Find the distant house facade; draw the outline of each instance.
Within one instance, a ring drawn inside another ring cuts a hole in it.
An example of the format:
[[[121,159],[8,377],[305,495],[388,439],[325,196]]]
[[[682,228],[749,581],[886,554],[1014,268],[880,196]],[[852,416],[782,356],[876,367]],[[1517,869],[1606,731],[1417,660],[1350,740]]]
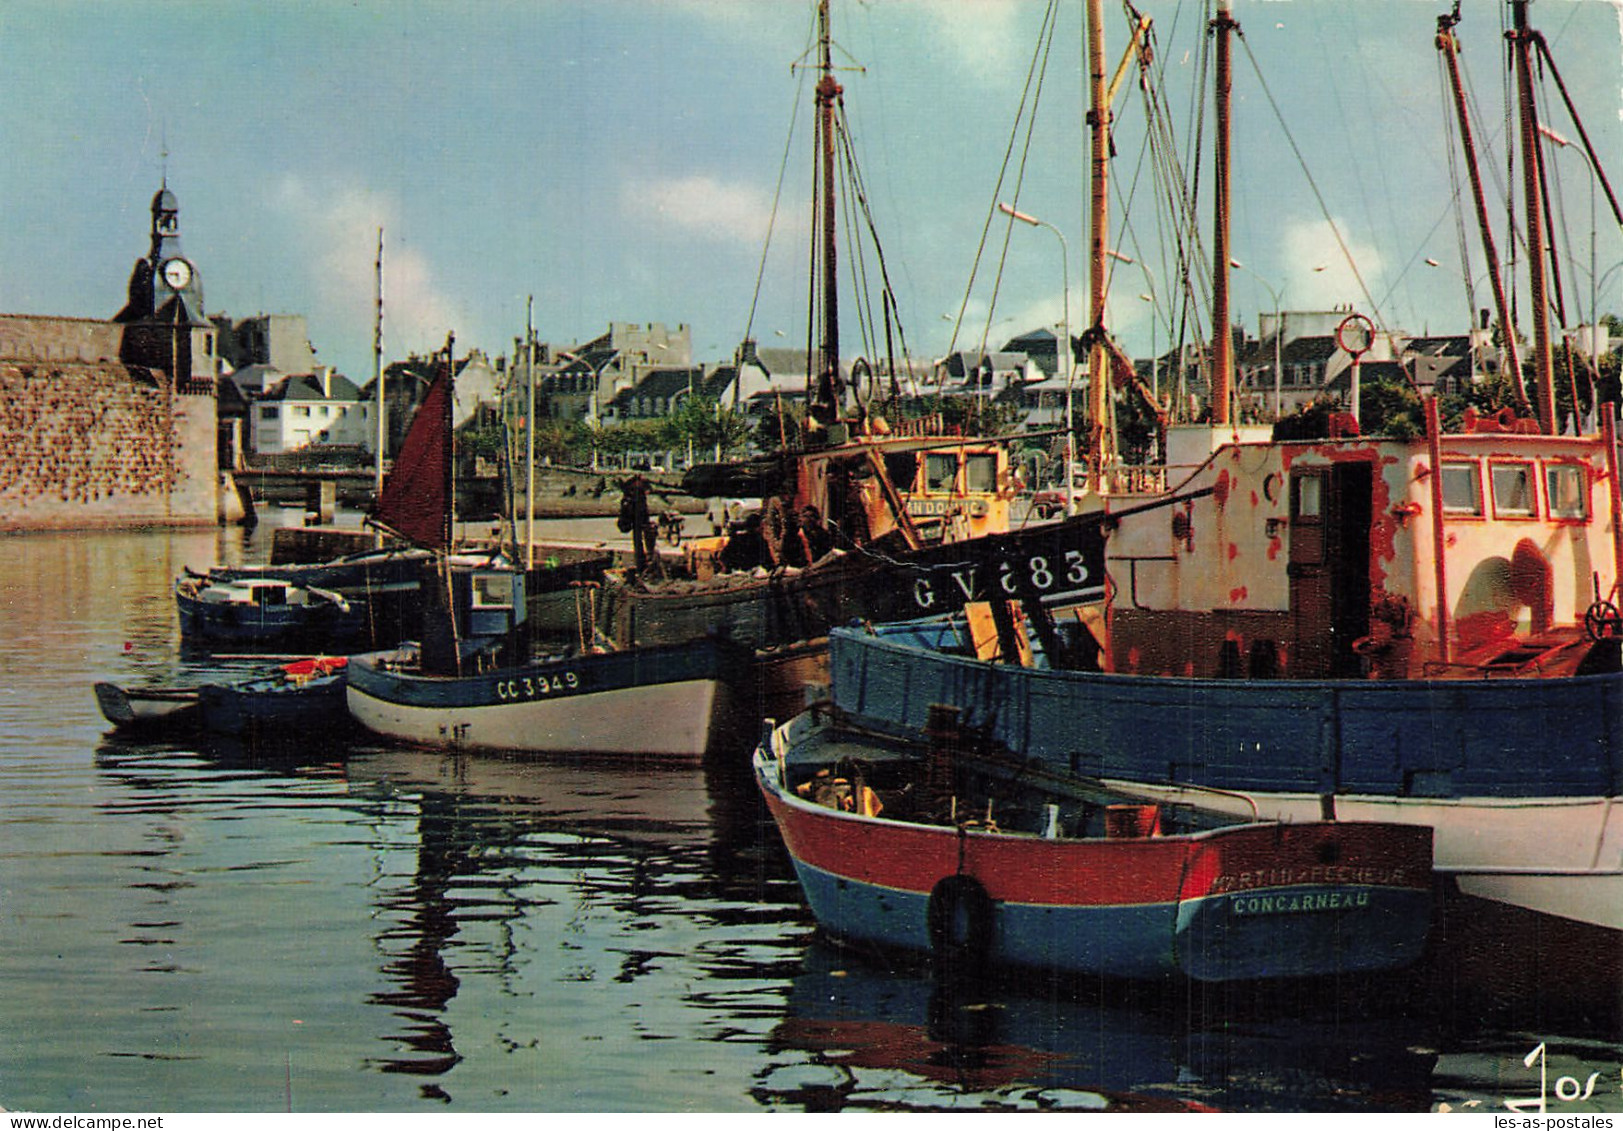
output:
[[[331,447],[357,448],[370,452],[375,450],[375,420],[371,403],[350,380],[325,366],[318,374],[287,376],[250,405],[253,450],[262,455],[278,455],[312,448]]]

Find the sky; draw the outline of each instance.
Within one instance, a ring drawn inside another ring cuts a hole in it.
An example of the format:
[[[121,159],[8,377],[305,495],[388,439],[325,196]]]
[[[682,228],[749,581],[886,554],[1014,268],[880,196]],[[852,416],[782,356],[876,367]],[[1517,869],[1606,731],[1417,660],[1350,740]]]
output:
[[[457,344],[510,354],[532,300],[537,337],[559,345],[590,340],[615,321],[690,325],[696,361],[725,361],[747,331],[765,345],[806,343],[811,81],[797,63],[813,60],[814,6],[807,0],[3,0],[0,4],[0,139],[8,158],[0,167],[0,312],[107,318],[121,307],[132,264],[147,253],[150,200],[164,178],[179,200],[182,244],[200,273],[210,314],[303,313],[320,360],[361,381],[371,376],[376,246],[384,231],[385,359]],[[1019,111],[1048,5],[1042,0],[833,0],[833,41],[853,142],[910,353],[924,358],[1067,320],[1076,333],[1088,309],[1082,12],[1079,0],[1062,0],[1028,143]],[[1355,307],[1391,329],[1460,333],[1471,316],[1464,277],[1482,278],[1481,254],[1469,208],[1463,267],[1451,134],[1433,32],[1445,0],[1234,0],[1241,33],[1234,78],[1233,314],[1255,333],[1259,311]],[[1174,278],[1146,188],[1141,99],[1130,82],[1117,102],[1110,245],[1134,263],[1116,261],[1106,322],[1133,353],[1166,348]],[[1623,0],[1534,0],[1530,20],[1543,32],[1616,191],[1623,193]],[[1580,150],[1556,149],[1552,182],[1574,317],[1623,309],[1623,236],[1595,182]],[[1509,9],[1495,0],[1463,0],[1462,63],[1478,105],[1490,197],[1504,180],[1501,30]],[[1192,135],[1205,8],[1198,0],[1139,0],[1152,25],[1179,142]],[[1106,54],[1112,69],[1127,39],[1123,7],[1106,2]],[[1010,147],[1027,157],[1018,198],[1001,166]],[[999,198],[1054,226],[1009,228]],[[1552,129],[1578,137],[1553,101]]]

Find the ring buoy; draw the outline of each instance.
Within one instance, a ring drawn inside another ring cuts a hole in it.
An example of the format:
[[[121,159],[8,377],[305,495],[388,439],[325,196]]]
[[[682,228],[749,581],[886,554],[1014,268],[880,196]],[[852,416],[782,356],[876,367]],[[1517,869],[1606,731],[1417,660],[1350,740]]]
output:
[[[955,874],[943,878],[932,888],[927,907],[927,925],[932,952],[938,963],[950,968],[965,971],[976,969],[986,958],[992,942],[994,907],[982,883],[969,875]]]
[[[787,510],[782,498],[774,497],[767,500],[762,512],[760,532],[770,557],[771,563],[775,566],[784,564],[784,560],[789,524]]]

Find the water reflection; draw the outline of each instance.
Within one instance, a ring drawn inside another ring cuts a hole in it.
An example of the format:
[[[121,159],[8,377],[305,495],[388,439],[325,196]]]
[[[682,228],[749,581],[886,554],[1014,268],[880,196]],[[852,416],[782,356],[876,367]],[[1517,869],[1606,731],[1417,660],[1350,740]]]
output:
[[[10,741],[0,765],[0,956],[0,1104],[35,1109],[490,1111],[1215,1107],[1265,1110],[1491,1108],[1535,1092],[1540,1077],[1522,1058],[1545,1043],[1553,1114],[1557,1080],[1602,1077],[1585,1110],[1618,1111],[1623,1047],[1591,1011],[1574,1022],[1551,1012],[1547,984],[1570,980],[1586,1003],[1618,1001],[1619,981],[1584,943],[1558,950],[1516,921],[1494,919],[1481,966],[1438,967],[1419,992],[1361,1004],[1271,1003],[1224,991],[1174,995],[1011,984],[981,994],[941,993],[928,975],[876,966],[818,944],[785,856],[742,761],[707,770],[441,755],[382,746],[341,733],[285,735],[281,741],[133,740],[107,735],[90,683],[171,683],[201,673],[181,661],[171,582],[182,569],[262,555],[235,530],[0,539],[0,730]],[[1476,979],[1533,990],[1503,1006]],[[1505,940],[1540,944],[1532,957],[1510,952]],[[1470,925],[1447,919],[1444,935],[1470,938]]]
[[[1187,987],[1040,985],[976,987],[941,982],[919,971],[894,971],[821,943],[809,947],[792,987],[786,1018],[772,1033],[778,1048],[813,1053],[811,1063],[770,1066],[761,1076],[756,1095],[768,1105],[791,1104],[817,1110],[1080,1109],[1145,1111],[1217,1108],[1252,1110],[1428,1110],[1433,1053],[1425,1051],[1413,1026],[1387,1018],[1350,1019],[1335,1013],[1298,1008],[1261,1017],[1207,1010],[1210,1004],[1186,997]]]

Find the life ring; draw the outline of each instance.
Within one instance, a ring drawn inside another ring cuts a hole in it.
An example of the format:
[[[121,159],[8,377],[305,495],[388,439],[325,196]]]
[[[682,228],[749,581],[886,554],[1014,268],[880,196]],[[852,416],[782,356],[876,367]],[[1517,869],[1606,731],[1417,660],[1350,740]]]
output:
[[[789,532],[789,520],[786,506],[781,498],[773,497],[767,500],[762,512],[760,532],[773,565],[778,566],[784,564],[786,545]]]
[[[938,964],[950,970],[966,972],[980,968],[991,947],[994,924],[994,905],[982,884],[972,876],[955,874],[943,878],[932,888],[927,907],[927,925],[932,952]]]

